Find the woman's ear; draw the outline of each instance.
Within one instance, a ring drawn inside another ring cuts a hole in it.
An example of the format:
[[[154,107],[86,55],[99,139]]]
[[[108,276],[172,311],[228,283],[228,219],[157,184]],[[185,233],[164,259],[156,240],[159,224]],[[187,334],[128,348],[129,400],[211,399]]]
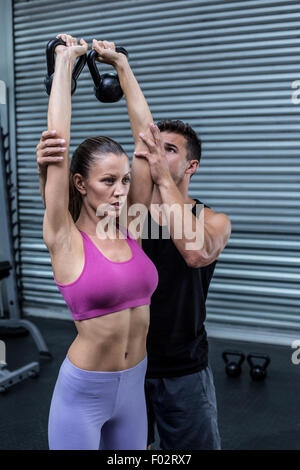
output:
[[[82,176],[78,173],[77,172],[74,176],[73,174],[73,181],[74,185],[79,192],[83,195],[86,195],[86,189],[84,180]]]

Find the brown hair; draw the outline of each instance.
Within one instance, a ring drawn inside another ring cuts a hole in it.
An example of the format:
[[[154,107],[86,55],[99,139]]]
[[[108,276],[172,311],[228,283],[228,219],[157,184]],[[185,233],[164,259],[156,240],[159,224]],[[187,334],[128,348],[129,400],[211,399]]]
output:
[[[173,120],[165,119],[167,120],[162,120],[157,123],[158,128],[161,132],[165,131],[179,134],[184,136],[187,142],[186,146],[187,152],[187,157],[186,155],[187,160],[198,160],[200,163],[201,153],[201,140],[196,133],[189,124],[185,123],[180,120]]]
[[[82,198],[80,193],[75,186],[73,180],[73,176],[78,172],[83,178],[87,178],[90,170],[99,158],[99,154],[105,155],[111,153],[121,156],[121,155],[126,154],[122,147],[119,143],[108,137],[98,136],[94,137],[90,137],[84,140],[75,150],[72,156],[70,167],[69,192],[69,211],[75,223],[79,217],[82,205]]]

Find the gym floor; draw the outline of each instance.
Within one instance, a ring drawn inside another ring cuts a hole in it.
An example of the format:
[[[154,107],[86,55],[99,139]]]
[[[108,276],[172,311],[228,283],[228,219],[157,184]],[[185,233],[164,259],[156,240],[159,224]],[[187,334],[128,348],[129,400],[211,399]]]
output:
[[[219,425],[223,450],[300,450],[300,390],[299,379],[300,365],[294,365],[291,360],[293,350],[287,347],[214,339],[209,339],[209,357],[215,380],[219,417]],[[28,317],[40,330],[54,359],[49,362],[42,362],[39,378],[28,379],[14,386],[5,394],[0,394],[0,450],[48,450],[47,431],[48,415],[52,393],[60,365],[64,359],[69,346],[77,334],[72,321]],[[242,375],[236,379],[227,377],[221,352],[226,349],[238,349],[246,354],[253,352],[268,354],[271,359],[266,380],[262,382],[253,382],[249,375],[249,365],[244,361]],[[37,350],[30,335],[15,337],[2,337],[6,344],[6,359],[9,369],[13,370],[29,362],[39,360]],[[153,451],[160,449],[158,434],[152,447]]]

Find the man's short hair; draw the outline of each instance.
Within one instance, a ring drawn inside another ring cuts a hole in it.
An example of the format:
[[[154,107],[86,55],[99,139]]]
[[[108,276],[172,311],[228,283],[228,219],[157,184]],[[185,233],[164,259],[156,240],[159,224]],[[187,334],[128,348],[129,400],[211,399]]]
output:
[[[198,160],[200,163],[201,153],[201,140],[196,133],[189,124],[185,123],[180,120],[171,120],[167,119],[165,120],[161,120],[156,123],[158,127],[161,132],[165,131],[167,132],[176,133],[184,136],[187,142],[186,146],[187,152],[187,157],[186,155],[187,160]]]

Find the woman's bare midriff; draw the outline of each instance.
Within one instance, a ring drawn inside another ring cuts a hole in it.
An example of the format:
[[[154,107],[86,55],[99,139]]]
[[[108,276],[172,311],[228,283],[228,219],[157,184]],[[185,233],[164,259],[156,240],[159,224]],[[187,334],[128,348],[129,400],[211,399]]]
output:
[[[96,371],[119,371],[133,367],[143,360],[146,354],[146,340],[149,327],[149,305],[145,305],[107,314],[102,316],[75,322],[78,334],[67,353],[69,360],[77,367],[85,370]]]

